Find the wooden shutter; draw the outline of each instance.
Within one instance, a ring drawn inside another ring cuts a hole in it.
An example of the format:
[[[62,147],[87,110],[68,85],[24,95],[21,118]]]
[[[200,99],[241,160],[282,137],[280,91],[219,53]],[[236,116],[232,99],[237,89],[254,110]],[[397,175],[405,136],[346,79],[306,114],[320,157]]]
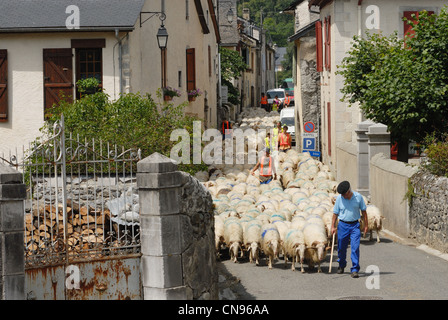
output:
[[[316,49],[317,67],[317,71],[322,73],[323,69],[323,57],[322,38],[322,22],[318,20],[315,24],[316,36]]]
[[[195,68],[195,49],[193,48],[192,49],[188,49],[186,50],[186,54],[187,84],[187,91],[196,89]]]
[[[406,20],[408,21],[403,21],[404,25],[404,29],[403,27],[404,33],[404,38],[409,33],[408,37],[413,37],[415,33],[415,32],[412,28],[412,26],[408,24],[409,20],[418,22],[419,14],[419,12],[417,11],[404,11],[403,13],[403,17],[408,19]],[[428,11],[429,16],[430,15],[434,14],[434,11]],[[412,14],[415,14],[415,18],[412,17]]]
[[[44,71],[44,105],[45,111],[50,108],[55,104],[59,103],[63,96],[72,98],[73,94],[73,85],[72,62],[72,48],[66,49],[43,49]]]
[[[7,82],[8,77],[7,54],[7,50],[0,50],[0,122],[4,122],[7,121],[8,117],[8,93]]]
[[[213,76],[212,75],[212,69],[211,54],[211,48],[212,47],[208,46],[208,63],[209,77]]]
[[[328,138],[328,155],[331,156],[331,105],[329,101],[327,104],[327,118],[328,124],[327,122]]]
[[[331,69],[331,18],[330,16],[327,18],[325,18],[325,66],[326,70],[330,71]]]

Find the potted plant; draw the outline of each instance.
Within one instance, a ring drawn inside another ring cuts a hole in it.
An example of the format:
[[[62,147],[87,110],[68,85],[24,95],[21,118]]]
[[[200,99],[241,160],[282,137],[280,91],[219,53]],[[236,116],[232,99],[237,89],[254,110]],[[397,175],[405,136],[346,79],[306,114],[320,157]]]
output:
[[[167,101],[171,101],[173,97],[179,97],[181,96],[181,92],[178,90],[174,88],[167,86],[169,87],[164,87],[163,90],[164,100]]]
[[[76,83],[78,90],[81,94],[81,95],[86,94],[93,94],[97,92],[100,83],[97,79],[92,77],[93,78],[89,78],[78,80]]]
[[[202,91],[201,93],[200,89],[195,89],[187,91],[188,96],[188,100],[191,101],[195,101],[196,97],[200,96],[201,94],[202,96]]]

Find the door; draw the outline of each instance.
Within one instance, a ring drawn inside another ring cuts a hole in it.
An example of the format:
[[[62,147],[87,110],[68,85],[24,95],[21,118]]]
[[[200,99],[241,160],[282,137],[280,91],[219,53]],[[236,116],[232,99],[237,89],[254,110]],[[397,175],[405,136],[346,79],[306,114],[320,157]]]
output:
[[[72,49],[43,49],[44,71],[44,113],[46,114],[51,107],[55,104],[57,104],[64,98],[71,100],[73,100],[73,85]]]

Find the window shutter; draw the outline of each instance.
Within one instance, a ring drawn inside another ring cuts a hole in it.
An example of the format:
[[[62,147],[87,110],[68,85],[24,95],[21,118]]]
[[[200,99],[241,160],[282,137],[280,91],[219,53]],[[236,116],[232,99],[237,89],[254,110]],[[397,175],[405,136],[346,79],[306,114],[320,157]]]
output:
[[[327,122],[328,138],[328,155],[331,156],[331,146],[332,148],[331,141],[331,105],[329,101],[327,104],[327,118],[328,124]]]
[[[186,54],[187,84],[187,91],[196,89],[195,68],[195,49],[193,48],[192,49],[188,49],[186,50]]]
[[[315,25],[316,33],[316,49],[317,67],[317,71],[322,73],[323,69],[323,57],[322,38],[322,23],[321,21],[317,21]]]
[[[419,11],[404,11],[403,13],[403,17],[408,19],[406,20],[408,21],[403,21],[404,25],[403,31],[405,32],[403,34],[405,38],[408,33],[409,33],[408,37],[413,37],[415,33],[415,32],[412,28],[412,26],[408,24],[408,22],[409,20],[414,21],[418,21],[419,17]],[[434,11],[428,11],[429,16],[430,15],[434,14]],[[412,17],[412,14],[415,14],[415,18]]]
[[[407,19],[407,21],[403,21],[404,25],[404,37],[408,36],[413,37],[413,36],[415,33],[415,31],[413,31],[412,26],[408,24],[409,20],[414,21],[414,19],[411,14],[415,14],[417,16],[414,18],[418,19],[418,11],[404,11],[403,16],[403,17]],[[409,32],[409,36],[408,34]]]
[[[330,15],[327,19],[326,17],[325,30],[325,66],[326,70],[330,71],[331,69],[331,18]]]
[[[7,57],[7,50],[0,50],[0,122],[6,122],[8,119],[8,95],[7,80],[8,76]]]

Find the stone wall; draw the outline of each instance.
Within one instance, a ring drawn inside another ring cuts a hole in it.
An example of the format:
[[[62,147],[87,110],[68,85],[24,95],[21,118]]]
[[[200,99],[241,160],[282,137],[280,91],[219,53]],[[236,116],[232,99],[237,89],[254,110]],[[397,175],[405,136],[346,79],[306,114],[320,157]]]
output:
[[[412,199],[409,215],[410,229],[411,236],[415,237],[418,242],[423,243],[431,247],[444,252],[448,252],[448,177],[438,177],[422,171],[420,171],[411,178],[411,182],[415,195]]]
[[[25,275],[24,252],[23,240],[24,234],[24,201],[26,197],[26,189],[24,184],[22,184],[22,174],[10,168],[0,164],[0,300],[25,300]]]
[[[214,230],[213,207],[211,195],[198,180],[183,172],[177,171],[177,165],[170,159],[156,152],[138,163],[137,183],[139,190],[142,256],[142,274],[144,294],[144,299],[218,299],[218,277],[214,241]]]

